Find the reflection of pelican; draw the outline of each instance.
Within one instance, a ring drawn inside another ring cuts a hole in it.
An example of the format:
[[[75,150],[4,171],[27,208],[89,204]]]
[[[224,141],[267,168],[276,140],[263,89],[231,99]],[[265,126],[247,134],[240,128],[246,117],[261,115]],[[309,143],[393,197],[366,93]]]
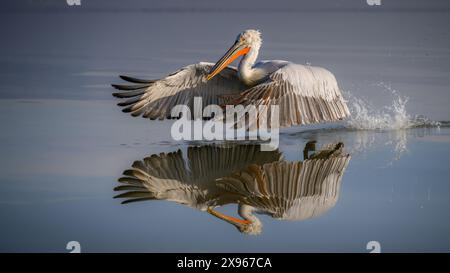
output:
[[[124,76],[120,77],[125,80],[136,84],[134,85],[112,85],[118,89],[127,91],[115,93],[116,98],[130,98],[118,104],[125,107],[123,112],[130,112],[134,116],[141,116],[152,119],[162,119],[170,117],[172,108],[177,105],[187,105],[193,110],[193,100],[195,96],[202,97],[203,106],[213,104],[256,105],[278,105],[280,109],[280,126],[285,127],[294,125],[305,124],[342,119],[350,114],[344,101],[335,78],[333,74],[324,68],[300,65],[284,61],[262,61],[255,64],[261,44],[260,32],[255,30],[247,30],[239,34],[234,44],[216,64],[206,63],[200,63],[186,66],[164,78],[157,80],[142,80]],[[227,66],[240,56],[244,56],[240,61],[238,69]]]
[[[268,163],[261,165],[252,164],[243,170],[234,173],[230,176],[218,179],[218,184],[233,193],[240,195],[238,213],[246,220],[235,221],[227,216],[210,209],[209,212],[221,219],[233,224],[245,233],[256,234],[260,232],[262,227],[261,223],[253,212],[269,215],[274,218],[285,220],[302,220],[322,215],[336,204],[339,194],[340,184],[343,173],[350,159],[349,155],[342,152],[342,143],[340,143],[336,145],[330,145],[323,150],[306,158],[303,162],[289,162],[283,161]]]
[[[223,190],[215,185],[215,179],[226,176],[251,164],[262,164],[279,160],[282,155],[277,151],[260,151],[260,145],[240,145],[228,147],[213,146],[189,147],[187,156],[188,162],[184,161],[181,150],[171,153],[150,156],[141,161],[135,161],[130,169],[123,172],[125,176],[119,179],[124,185],[116,187],[116,190],[129,190],[116,197],[130,198],[123,203],[145,200],[159,199],[173,201],[202,210],[207,210],[208,206],[215,206],[230,202],[228,194],[223,194]]]
[[[309,155],[310,150],[314,150],[314,145],[310,142],[305,148],[305,160],[297,162],[282,161],[279,151],[261,152],[258,145],[239,145],[228,147],[205,146],[188,148],[188,163],[186,165],[180,152],[166,154],[154,155],[143,160],[134,162],[133,168],[124,172],[124,176],[118,180],[126,185],[116,187],[116,190],[129,190],[116,197],[131,198],[123,202],[158,199],[173,201],[205,211],[233,225],[246,234],[259,234],[263,226],[254,213],[267,214],[274,218],[288,220],[301,220],[320,215],[335,205],[338,197],[341,178],[351,156],[342,152],[342,144],[329,145],[319,152]],[[242,219],[226,215],[213,208],[233,203],[238,205],[238,212]]]

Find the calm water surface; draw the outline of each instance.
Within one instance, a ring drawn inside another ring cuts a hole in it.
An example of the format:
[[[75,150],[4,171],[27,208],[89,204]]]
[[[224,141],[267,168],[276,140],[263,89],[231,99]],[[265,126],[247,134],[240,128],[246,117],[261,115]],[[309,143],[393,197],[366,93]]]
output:
[[[287,12],[155,12],[65,12],[18,12],[1,15],[0,20],[0,29],[0,36],[10,38],[2,41],[0,56],[0,121],[3,127],[0,134],[0,216],[1,220],[0,251],[65,252],[67,241],[79,241],[84,252],[106,251],[187,252],[200,251],[279,252],[340,251],[367,252],[366,243],[374,240],[380,242],[383,251],[450,251],[450,182],[450,127],[433,125],[397,130],[395,124],[384,130],[367,130],[349,129],[347,125],[320,129],[307,127],[284,130],[280,136],[279,161],[293,163],[305,160],[303,152],[306,143],[316,140],[316,152],[339,143],[343,146],[342,154],[349,154],[346,167],[336,170],[332,190],[334,199],[321,207],[313,204],[303,210],[303,218],[289,220],[265,214],[257,214],[262,224],[261,233],[256,236],[242,234],[232,225],[198,209],[169,200],[151,200],[122,205],[114,190],[123,171],[147,157],[181,151],[180,158],[187,165],[189,149],[209,149],[206,143],[175,142],[169,136],[171,123],[133,118],[121,113],[111,95],[110,83],[116,82],[119,73],[156,79],[184,65],[201,61],[215,61],[243,28],[256,27],[263,31],[262,59],[283,59],[327,67],[334,72],[341,87],[353,97],[363,99],[380,111],[367,114],[367,124],[386,114],[389,122],[396,121],[397,112],[384,106],[393,106],[397,95],[410,98],[401,113],[411,117],[422,114],[435,121],[450,120],[449,71],[450,46],[449,15],[444,12],[389,12],[375,13],[343,11]],[[242,196],[223,205],[218,211],[237,216],[237,202]]]

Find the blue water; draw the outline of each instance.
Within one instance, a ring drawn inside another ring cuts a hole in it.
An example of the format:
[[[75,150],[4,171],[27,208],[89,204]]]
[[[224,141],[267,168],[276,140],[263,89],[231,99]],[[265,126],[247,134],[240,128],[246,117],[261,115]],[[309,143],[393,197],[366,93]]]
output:
[[[334,129],[292,128],[280,135],[280,151],[286,161],[303,161],[303,147],[308,141],[317,140],[317,147],[341,141],[351,158],[343,174],[338,200],[334,206],[321,216],[301,221],[282,221],[266,215],[259,216],[264,226],[259,236],[244,235],[232,226],[206,213],[175,202],[157,200],[121,205],[113,190],[121,173],[135,161],[151,155],[182,150],[184,157],[191,143],[173,141],[169,136],[171,123],[133,118],[121,112],[111,94],[110,83],[119,81],[117,75],[126,74],[148,78],[158,78],[187,64],[217,59],[242,29],[253,27],[261,29],[263,36],[262,59],[283,59],[327,67],[335,74],[342,89],[372,104],[372,108],[389,116],[386,121],[395,121],[397,112],[382,107],[392,105],[396,98],[379,83],[386,83],[402,96],[409,98],[402,113],[411,118],[421,114],[433,121],[450,120],[449,71],[450,41],[448,5],[439,1],[435,8],[424,9],[399,4],[391,11],[387,5],[379,11],[367,10],[365,5],[347,6],[338,1],[331,7],[324,2],[317,7],[306,5],[305,10],[294,1],[286,1],[287,10],[270,11],[274,4],[265,1],[257,11],[233,10],[220,6],[204,10],[176,9],[180,3],[162,4],[163,12],[138,1],[143,10],[123,9],[120,2],[89,4],[85,0],[77,11],[58,3],[34,9],[41,1],[31,1],[18,7],[2,6],[0,21],[0,36],[9,38],[2,39],[0,55],[0,158],[0,252],[67,252],[66,245],[69,241],[79,241],[83,252],[195,252],[229,251],[234,252],[368,252],[365,245],[370,241],[379,241],[383,252],[450,251],[450,222],[447,217],[450,209],[450,128],[436,124],[417,128],[351,129],[344,123]],[[236,216],[236,205],[229,204],[219,210]],[[377,114],[371,111],[366,122],[373,122]]]

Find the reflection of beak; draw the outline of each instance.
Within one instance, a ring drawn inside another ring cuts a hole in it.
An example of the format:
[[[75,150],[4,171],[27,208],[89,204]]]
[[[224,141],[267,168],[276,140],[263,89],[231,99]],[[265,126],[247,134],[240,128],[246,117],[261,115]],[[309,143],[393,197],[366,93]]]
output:
[[[216,211],[214,209],[210,208],[207,209],[207,210],[211,215],[216,216],[216,217],[234,225],[235,226],[239,229],[243,229],[244,228],[248,225],[252,223],[252,222],[248,220],[244,220],[226,215]]]
[[[223,56],[220,60],[216,62],[216,63],[207,76],[207,80],[211,79],[231,63],[237,58],[242,55],[244,55],[248,53],[250,49],[250,48],[241,44],[240,44],[238,40]]]

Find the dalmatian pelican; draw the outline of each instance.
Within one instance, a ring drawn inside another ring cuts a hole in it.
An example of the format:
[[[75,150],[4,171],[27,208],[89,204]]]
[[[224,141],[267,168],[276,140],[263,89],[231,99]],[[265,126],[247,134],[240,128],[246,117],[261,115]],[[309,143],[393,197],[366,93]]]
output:
[[[126,76],[120,76],[123,80],[133,83],[128,85],[115,84],[111,86],[122,91],[112,94],[119,98],[125,98],[118,105],[124,107],[122,112],[129,112],[133,116],[140,116],[152,119],[161,119],[172,118],[171,109],[177,105],[186,105],[192,109],[194,97],[202,97],[202,108],[212,104],[221,105],[254,105],[258,110],[257,114],[262,115],[260,106],[279,105],[279,126],[283,127],[340,120],[346,118],[350,113],[333,74],[324,68],[306,65],[301,65],[286,61],[274,60],[256,62],[262,42],[260,31],[250,29],[239,34],[230,49],[215,64],[203,62],[186,66],[159,80],[144,80]],[[231,62],[242,56],[237,68],[230,66]]]
[[[342,152],[343,143],[325,145],[321,150],[316,152],[314,143],[308,143],[304,150],[304,161],[286,162],[279,151],[261,151],[257,144],[222,146],[208,145],[188,148],[187,163],[183,158],[181,151],[154,155],[133,163],[132,168],[125,171],[119,181],[122,185],[116,187],[115,191],[126,191],[116,196],[118,198],[127,198],[123,203],[150,200],[167,200],[188,206],[208,213],[234,226],[242,233],[252,235],[260,234],[262,230],[262,223],[257,215],[264,214],[276,219],[297,221],[320,216],[335,205],[339,195],[341,179],[350,159],[349,155]],[[217,208],[228,204],[237,204],[239,217],[235,217],[219,212]]]

